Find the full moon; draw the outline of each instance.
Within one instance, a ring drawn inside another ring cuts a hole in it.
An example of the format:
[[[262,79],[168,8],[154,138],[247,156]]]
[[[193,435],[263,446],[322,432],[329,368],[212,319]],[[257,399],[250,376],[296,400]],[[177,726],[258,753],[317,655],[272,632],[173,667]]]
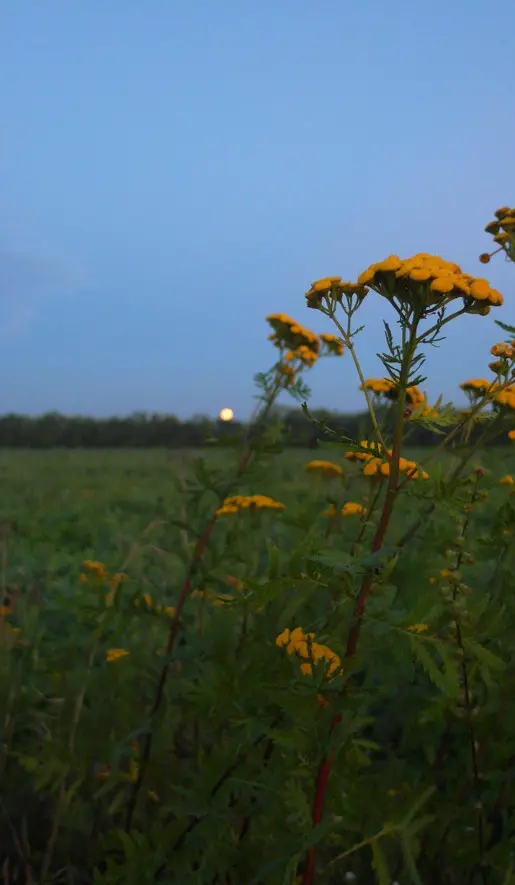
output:
[[[228,408],[223,408],[220,412],[220,416],[219,416],[222,421],[230,421],[234,418],[234,413],[232,409]]]

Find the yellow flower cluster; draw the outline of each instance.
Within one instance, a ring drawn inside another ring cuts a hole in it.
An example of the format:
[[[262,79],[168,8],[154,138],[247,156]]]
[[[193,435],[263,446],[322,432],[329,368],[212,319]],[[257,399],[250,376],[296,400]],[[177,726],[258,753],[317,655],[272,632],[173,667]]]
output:
[[[485,231],[493,236],[494,242],[504,251],[508,258],[514,261],[515,247],[515,208],[511,208],[507,206],[504,206],[495,211],[495,219],[486,225]],[[481,263],[489,263],[492,253],[483,253],[480,257]]]
[[[108,582],[113,593],[107,595],[106,600],[108,604],[112,602],[113,594],[117,587],[126,579],[127,575],[121,572],[114,573],[110,577],[106,566],[101,562],[89,560],[85,560],[81,563],[84,570],[80,575],[81,582],[85,584],[103,584]]]
[[[108,571],[103,563],[97,561],[85,560],[82,563],[85,572],[80,574],[80,579],[83,583],[87,583],[91,581],[106,582],[108,578]]]
[[[331,504],[328,509],[324,512],[323,516],[335,518],[339,513],[343,517],[347,517],[357,515],[364,515],[366,512],[366,508],[361,504],[353,502],[346,502],[338,512],[334,504]]]
[[[365,380],[364,384],[360,385],[361,390],[366,389],[371,391],[378,396],[383,396],[388,399],[393,400],[398,399],[399,389],[397,385],[389,378],[381,378],[379,379],[372,378]],[[406,388],[406,400],[408,405],[415,411],[424,405],[421,415],[424,417],[430,414],[436,418],[438,414],[427,402],[427,398],[417,385]]]
[[[344,353],[344,345],[342,340],[336,336],[328,333],[321,333],[319,337],[321,341],[326,347],[327,353],[336,356],[342,356]]]
[[[484,396],[488,393],[492,395],[492,402],[498,406],[515,410],[515,384],[511,384],[504,387],[498,392],[500,385],[496,382],[490,382],[485,379],[469,379],[460,385],[461,389],[468,393],[473,399],[478,399]]]
[[[373,453],[381,453],[381,446],[375,442],[369,442],[365,440],[360,442],[361,448],[369,450],[369,452],[363,451],[350,451],[345,454],[345,458],[352,461],[366,461],[373,457]]]
[[[390,462],[379,458],[371,457],[367,462],[363,471],[364,476],[381,478],[390,476]],[[406,475],[409,479],[429,479],[428,474],[424,471],[419,469],[415,462],[401,457],[399,460],[399,472]]]
[[[375,476],[379,478],[390,476],[390,462],[387,460],[392,454],[391,450],[383,451],[377,443],[373,442],[362,441],[360,444],[362,448],[371,450],[370,452],[360,451],[350,451],[346,453],[345,457],[350,460],[354,460],[366,462],[363,473],[363,475],[371,477]],[[425,471],[421,471],[415,462],[401,457],[399,460],[399,472],[405,474],[410,478],[417,479],[428,479],[429,477]]]
[[[496,387],[496,383],[482,378],[477,378],[475,379],[468,379],[460,385],[461,389],[475,398],[483,397],[486,393],[494,391]]]
[[[391,379],[385,378],[375,379],[377,378],[370,378],[365,380],[364,384],[360,385],[360,390],[367,389],[379,396],[382,395],[391,397],[392,391],[395,390],[395,385]]]
[[[494,401],[497,405],[515,410],[515,385],[508,385],[499,393],[494,397]]]
[[[304,472],[319,473],[330,477],[343,476],[343,471],[340,466],[329,461],[319,460],[313,460],[304,467]]]
[[[112,648],[107,651],[106,656],[106,662],[109,663],[115,662],[129,655],[129,651],[125,649],[121,648]]]
[[[286,629],[275,638],[276,645],[281,648],[285,648],[289,656],[297,655],[306,661],[301,665],[302,674],[311,675],[313,671],[312,665],[323,661],[327,661],[327,673],[328,679],[342,673],[341,666],[341,661],[338,655],[327,646],[315,642],[315,633],[304,633],[303,629],[298,627],[292,630]]]
[[[492,306],[500,306],[504,303],[502,295],[490,286],[487,280],[464,273],[458,265],[427,253],[419,253],[409,258],[401,259],[395,255],[391,255],[382,261],[373,264],[358,277],[358,285],[367,285],[389,300],[396,298],[411,305],[416,304],[425,309],[432,306],[439,309],[446,303],[457,298],[462,298],[466,311],[487,314]]]
[[[315,309],[319,309],[326,297],[335,299],[340,302],[343,295],[348,298],[356,296],[358,300],[362,300],[368,292],[367,287],[351,282],[343,282],[340,276],[326,277],[312,283],[310,290],[306,293],[307,307]]]
[[[256,495],[252,496],[233,496],[225,499],[222,506],[216,512],[217,516],[236,513],[243,510],[269,509],[279,511],[286,509],[284,505],[267,496],[261,495]]]
[[[503,342],[497,344],[492,347],[490,352],[494,356],[499,358],[489,364],[489,369],[497,374],[504,374],[511,368],[510,363],[515,359],[515,341],[511,341],[510,344]]]
[[[292,351],[304,362],[308,361],[307,351],[311,352],[309,358],[312,362],[316,359],[320,349],[320,341],[317,335],[313,332],[305,328],[285,314],[279,313],[267,316],[266,319],[273,330],[273,334],[269,336],[271,341],[278,347],[287,347]]]

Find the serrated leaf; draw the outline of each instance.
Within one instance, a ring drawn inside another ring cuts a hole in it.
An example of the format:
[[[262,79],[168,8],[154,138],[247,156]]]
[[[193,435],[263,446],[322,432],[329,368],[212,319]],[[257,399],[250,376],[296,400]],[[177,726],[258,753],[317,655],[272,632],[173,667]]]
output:
[[[506,669],[506,664],[499,658],[475,640],[470,638],[464,638],[463,641],[464,648],[468,650],[480,663],[493,670],[501,671]]]

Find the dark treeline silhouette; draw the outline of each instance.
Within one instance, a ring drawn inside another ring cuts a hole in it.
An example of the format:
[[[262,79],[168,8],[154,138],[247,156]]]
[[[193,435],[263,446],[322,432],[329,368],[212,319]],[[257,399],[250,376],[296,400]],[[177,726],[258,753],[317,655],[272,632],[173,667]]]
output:
[[[82,416],[66,416],[54,412],[35,417],[15,414],[0,415],[0,448],[19,448],[40,449],[63,448],[195,448],[211,445],[217,440],[227,440],[245,437],[249,429],[248,425],[235,421],[227,423],[201,415],[182,421],[174,415],[137,413],[124,417],[97,418]],[[320,440],[330,440],[332,435],[326,434],[298,408],[278,407],[270,420],[281,422],[283,442],[287,447],[316,448]],[[371,432],[367,413],[343,414],[319,408],[311,413],[315,419],[353,439],[362,438]],[[408,446],[423,447],[434,443],[436,436],[426,428],[418,426],[411,428]]]

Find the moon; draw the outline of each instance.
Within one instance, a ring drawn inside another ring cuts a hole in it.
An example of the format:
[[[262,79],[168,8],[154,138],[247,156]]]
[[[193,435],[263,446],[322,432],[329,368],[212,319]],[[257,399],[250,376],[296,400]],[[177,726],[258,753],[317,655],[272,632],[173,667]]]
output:
[[[220,412],[219,418],[223,421],[230,421],[234,418],[234,413],[232,409],[230,408],[223,408]]]

